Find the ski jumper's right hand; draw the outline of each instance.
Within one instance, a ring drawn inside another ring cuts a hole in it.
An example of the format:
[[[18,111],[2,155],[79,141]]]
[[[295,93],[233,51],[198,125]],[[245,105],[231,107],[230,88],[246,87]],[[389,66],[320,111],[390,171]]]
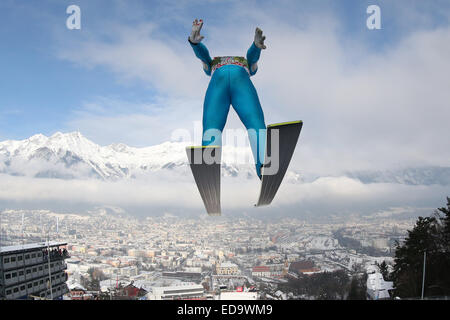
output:
[[[204,38],[204,36],[201,36],[200,33],[201,29],[203,25],[203,21],[201,18],[200,20],[196,19],[193,22],[191,34],[189,37],[190,42],[194,44],[197,44],[201,42]]]

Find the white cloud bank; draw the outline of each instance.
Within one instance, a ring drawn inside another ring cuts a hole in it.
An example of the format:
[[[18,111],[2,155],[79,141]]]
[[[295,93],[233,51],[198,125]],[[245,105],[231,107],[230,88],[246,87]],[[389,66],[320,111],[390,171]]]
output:
[[[109,206],[120,207],[132,214],[161,214],[163,209],[180,214],[189,213],[205,214],[201,198],[190,176],[180,176],[166,172],[153,174],[144,180],[123,180],[116,182],[105,182],[97,180],[73,180],[41,179],[0,175],[0,203],[7,208],[21,208],[69,210],[84,208],[88,209],[98,206]],[[326,216],[332,214],[346,214],[375,213],[382,209],[401,206],[410,207],[435,207],[440,205],[448,192],[448,187],[440,186],[410,186],[395,184],[363,184],[359,181],[344,177],[320,178],[314,182],[298,184],[283,183],[272,205],[266,208],[254,208],[259,191],[259,183],[256,179],[224,178],[222,182],[222,206],[224,215],[246,212],[257,215],[259,210],[262,214],[276,210],[280,215],[287,214],[301,217],[305,214],[313,214],[317,216]]]

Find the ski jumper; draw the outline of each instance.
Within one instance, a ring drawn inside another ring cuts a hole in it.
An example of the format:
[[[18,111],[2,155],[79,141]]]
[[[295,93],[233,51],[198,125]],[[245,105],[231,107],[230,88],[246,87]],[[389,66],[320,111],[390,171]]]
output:
[[[263,113],[256,90],[250,78],[257,72],[257,62],[260,57],[261,49],[256,46],[254,41],[247,52],[246,58],[232,56],[211,58],[207,48],[201,42],[197,44],[193,43],[189,40],[196,56],[202,61],[204,72],[211,77],[205,96],[203,110],[203,133],[202,146],[215,145],[222,145],[222,140],[221,135],[225,125],[231,104],[237,113],[247,130],[252,151],[255,162],[257,175],[261,179],[261,166],[265,156],[266,138],[266,127]],[[210,132],[216,132],[212,136]]]

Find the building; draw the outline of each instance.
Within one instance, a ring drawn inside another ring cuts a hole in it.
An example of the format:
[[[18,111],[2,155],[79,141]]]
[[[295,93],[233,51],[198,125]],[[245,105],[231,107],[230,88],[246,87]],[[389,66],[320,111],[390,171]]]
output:
[[[202,277],[202,274],[198,272],[177,271],[169,272],[171,271],[165,271],[167,272],[162,272],[162,277],[167,278],[179,279],[193,281],[197,281],[195,282],[201,281]]]
[[[216,271],[217,275],[237,275],[239,274],[239,270],[237,265],[233,263],[227,262],[223,262],[225,263],[218,264],[216,267]]]
[[[119,286],[125,286],[127,283],[125,281],[117,279],[108,279],[106,280],[100,281],[100,291],[104,293],[109,292],[116,290]]]
[[[188,284],[179,285],[163,287],[152,287],[152,292],[146,295],[149,300],[170,300],[185,299],[200,298],[204,297],[205,290],[203,286],[199,284],[188,283]]]
[[[252,276],[257,277],[270,277],[272,273],[269,267],[267,266],[254,266],[252,270]]]
[[[39,243],[0,247],[0,299],[62,299],[63,295],[69,292],[66,284],[67,278],[66,270],[67,266],[64,260],[69,257],[66,247],[67,243],[57,242],[52,242],[48,243]]]
[[[69,296],[70,300],[90,300],[92,296],[92,295],[87,294],[87,290],[80,284],[75,282],[68,284],[69,292],[70,290]]]
[[[129,266],[127,267],[123,267],[118,269],[118,270],[122,276],[129,276],[127,277],[137,276],[138,272],[138,268],[134,266]]]
[[[314,273],[320,271],[320,269],[316,267],[314,261],[310,260],[302,260],[300,261],[292,262],[289,267],[289,271],[290,273],[294,273],[299,275],[304,274],[309,274]]]
[[[258,293],[256,292],[221,292],[219,298],[217,299],[222,300],[258,300]]]
[[[368,300],[383,300],[391,298],[390,291],[393,290],[393,282],[385,281],[381,273],[376,272],[368,274],[367,285],[367,292],[366,290]]]
[[[288,268],[288,263],[287,260],[285,264],[273,264],[261,266],[256,266],[252,268],[252,276],[257,277],[275,277],[279,278],[287,274]]]
[[[131,283],[127,285],[116,290],[115,297],[115,299],[126,300],[135,300],[146,295],[148,293],[145,289],[135,286],[133,282],[131,282]]]
[[[388,249],[389,247],[389,239],[385,238],[377,238],[372,240],[373,246],[374,247],[378,249]]]

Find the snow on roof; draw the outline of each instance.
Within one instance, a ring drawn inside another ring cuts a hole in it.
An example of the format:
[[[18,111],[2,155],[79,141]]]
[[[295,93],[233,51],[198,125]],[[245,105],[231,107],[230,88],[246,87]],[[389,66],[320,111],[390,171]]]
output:
[[[150,292],[152,287],[152,282],[150,281],[141,280],[138,280],[134,281],[133,285],[138,288],[141,288],[147,291],[148,292]]]
[[[76,282],[75,282],[68,284],[69,291],[70,290],[81,290],[86,291],[86,288],[85,288],[80,284]]]
[[[220,300],[257,300],[258,296],[258,293],[256,292],[222,292],[220,295]]]
[[[237,267],[237,265],[233,263],[229,262],[224,262],[220,264],[219,267],[224,268],[232,268]]]
[[[100,281],[100,290],[104,292],[105,292],[109,289],[114,289],[118,285],[124,286],[129,284],[129,282],[126,282],[122,280],[107,279],[107,280]]]
[[[197,284],[192,282],[185,282],[177,285],[165,286],[158,287],[154,286],[152,287],[153,291],[159,290],[163,290],[166,292],[168,292],[174,290],[199,290],[199,289],[203,290],[204,288],[201,284]]]
[[[389,290],[393,289],[393,282],[387,281],[385,281],[381,273],[371,273],[373,274],[368,274],[367,284],[367,288],[373,290]]]
[[[0,247],[0,254],[6,254],[15,252],[20,251],[28,251],[47,248],[47,246],[52,247],[60,246],[64,246],[68,244],[65,242],[60,242],[50,241],[49,243],[45,242],[28,244],[18,245]]]

